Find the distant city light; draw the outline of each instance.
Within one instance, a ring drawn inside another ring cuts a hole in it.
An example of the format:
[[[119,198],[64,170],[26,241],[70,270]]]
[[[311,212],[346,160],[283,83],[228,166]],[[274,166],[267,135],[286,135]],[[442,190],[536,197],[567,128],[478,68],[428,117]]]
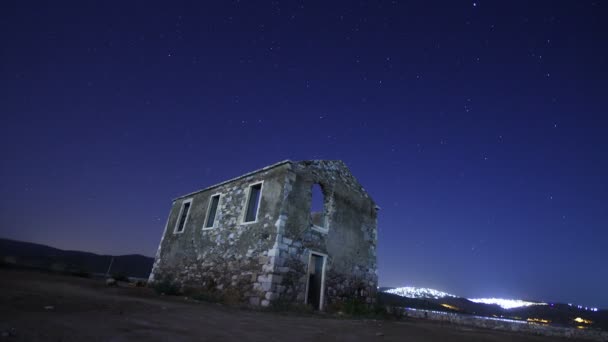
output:
[[[457,311],[461,311],[460,310],[458,307],[451,305],[443,303],[440,305],[442,306],[449,309]]]
[[[547,305],[547,303],[533,302],[526,301],[520,300],[507,299],[495,298],[478,298],[476,299],[468,299],[471,301],[476,303],[491,304],[495,304],[505,309],[509,309],[523,307],[538,305]]]
[[[578,323],[591,324],[593,323],[593,321],[585,319],[581,317],[578,317],[573,320]]]
[[[581,305],[577,305],[576,307],[581,310],[596,312],[598,311],[598,308],[594,307],[585,307]],[[573,305],[569,303],[568,305],[570,306],[574,306]]]
[[[533,323],[537,323],[548,324],[552,321],[546,319],[540,318],[528,318],[527,321]]]

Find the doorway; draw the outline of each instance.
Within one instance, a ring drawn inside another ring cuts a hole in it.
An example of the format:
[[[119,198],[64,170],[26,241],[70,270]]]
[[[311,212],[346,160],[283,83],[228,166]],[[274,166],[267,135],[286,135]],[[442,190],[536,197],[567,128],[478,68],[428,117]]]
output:
[[[314,252],[311,252],[309,257],[308,276],[305,302],[312,305],[315,310],[321,311],[323,308],[324,290],[326,255]]]

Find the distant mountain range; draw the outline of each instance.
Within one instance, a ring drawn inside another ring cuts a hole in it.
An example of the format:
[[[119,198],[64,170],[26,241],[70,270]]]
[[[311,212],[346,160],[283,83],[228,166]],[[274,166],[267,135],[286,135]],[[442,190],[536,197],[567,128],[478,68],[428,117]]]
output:
[[[608,330],[608,311],[594,308],[586,308],[571,304],[555,303],[545,303],[537,301],[509,300],[492,298],[486,299],[469,299],[460,297],[441,291],[426,288],[404,287],[400,288],[382,287],[379,292],[379,302],[384,305],[467,314],[490,317],[512,319],[533,322],[541,322],[564,326],[573,326],[589,328],[597,328]]]
[[[62,250],[44,245],[33,243],[0,238],[0,262],[6,265],[70,273],[77,273],[104,274],[110,269],[110,275],[121,275],[130,277],[147,278],[151,270],[154,259],[150,257],[139,255],[123,255],[119,256],[101,255],[87,252]]]

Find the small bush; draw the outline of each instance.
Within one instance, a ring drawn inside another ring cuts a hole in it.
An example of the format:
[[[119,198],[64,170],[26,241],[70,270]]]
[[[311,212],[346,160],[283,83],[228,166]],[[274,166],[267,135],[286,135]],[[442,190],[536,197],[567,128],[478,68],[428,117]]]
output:
[[[154,282],[152,285],[153,290],[154,289],[156,293],[164,295],[171,295],[173,296],[182,294],[181,293],[181,287],[177,283],[167,278]]]
[[[241,292],[234,288],[228,288],[222,292],[221,298],[221,302],[224,304],[233,306],[238,305],[242,303],[242,297]]]
[[[147,282],[146,281],[138,280],[133,284],[137,287],[145,287],[147,286]]]
[[[117,274],[112,274],[112,276],[110,276],[116,280],[116,281],[129,282],[130,282],[129,278],[123,273],[115,273]]]
[[[362,301],[357,299],[350,299],[346,301],[345,300],[343,307],[343,312],[346,314],[354,316],[367,315],[371,313],[371,311],[368,305]]]

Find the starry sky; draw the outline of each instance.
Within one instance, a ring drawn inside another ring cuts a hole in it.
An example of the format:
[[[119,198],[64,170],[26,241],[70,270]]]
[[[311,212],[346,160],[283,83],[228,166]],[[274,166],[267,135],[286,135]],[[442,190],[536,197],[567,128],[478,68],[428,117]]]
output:
[[[542,300],[608,307],[608,183],[606,95],[608,74],[607,3],[598,1],[331,1],[217,1],[156,3],[147,1],[36,2],[4,1],[0,4],[0,156],[0,236],[99,253],[154,255],[174,197],[285,159],[343,159],[381,208],[379,216],[378,258],[380,286],[426,286],[469,297],[491,296]]]

